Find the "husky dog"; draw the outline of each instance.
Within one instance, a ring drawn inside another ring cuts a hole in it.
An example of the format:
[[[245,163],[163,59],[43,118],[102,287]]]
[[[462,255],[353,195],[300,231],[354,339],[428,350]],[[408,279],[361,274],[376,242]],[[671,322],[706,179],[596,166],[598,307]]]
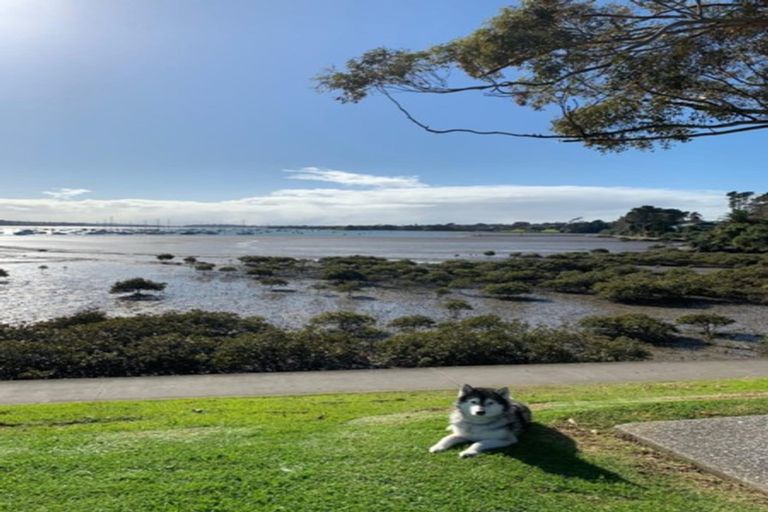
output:
[[[457,444],[472,442],[470,446],[458,455],[463,458],[475,456],[484,451],[508,446],[517,442],[520,434],[527,429],[532,420],[531,410],[525,405],[511,399],[507,387],[496,390],[488,388],[475,388],[466,384],[460,389],[454,412],[450,416],[448,430],[452,432],[430,448],[431,453],[441,452]]]

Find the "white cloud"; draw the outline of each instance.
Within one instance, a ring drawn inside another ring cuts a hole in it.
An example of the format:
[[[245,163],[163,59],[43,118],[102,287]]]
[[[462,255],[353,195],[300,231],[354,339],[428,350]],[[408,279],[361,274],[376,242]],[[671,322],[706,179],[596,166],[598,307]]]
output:
[[[99,222],[111,216],[117,222],[153,222],[157,219],[174,223],[239,223],[244,221],[250,224],[364,224],[457,223],[534,221],[564,221],[575,218],[614,220],[631,208],[645,204],[701,212],[707,219],[715,219],[727,212],[724,192],[622,187],[482,185],[478,186],[412,186],[380,187],[371,189],[323,188],[281,189],[266,195],[213,202],[134,199],[113,199],[109,200],[49,198],[43,199],[0,199],[0,218],[39,221],[82,221]]]
[[[416,187],[425,186],[419,180],[418,176],[397,176],[391,177],[349,172],[330,169],[323,169],[316,167],[305,167],[298,170],[285,170],[285,172],[290,173],[289,179],[327,182],[345,185],[372,187]]]
[[[52,191],[46,191],[42,193],[57,199],[70,199],[80,195],[87,194],[93,191],[86,189],[59,188],[59,189]]]

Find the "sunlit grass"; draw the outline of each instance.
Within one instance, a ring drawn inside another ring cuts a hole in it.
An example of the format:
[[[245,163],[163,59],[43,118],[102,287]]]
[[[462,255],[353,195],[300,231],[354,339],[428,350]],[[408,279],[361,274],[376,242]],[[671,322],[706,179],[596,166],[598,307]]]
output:
[[[768,510],[768,499],[704,474],[617,437],[611,427],[622,422],[768,412],[768,378],[695,383],[531,388],[516,396],[532,404],[538,422],[518,446],[471,460],[458,460],[456,450],[432,456],[426,449],[442,435],[453,392],[393,393],[14,406],[0,407],[0,510],[7,511],[343,511],[587,511],[600,510],[673,511]]]

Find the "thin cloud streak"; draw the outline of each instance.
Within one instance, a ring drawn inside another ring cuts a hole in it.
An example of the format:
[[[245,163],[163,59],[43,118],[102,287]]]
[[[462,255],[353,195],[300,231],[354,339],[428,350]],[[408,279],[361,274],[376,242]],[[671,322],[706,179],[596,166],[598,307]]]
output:
[[[56,199],[69,199],[85,194],[92,192],[91,190],[87,189],[79,188],[75,189],[71,188],[60,188],[53,191],[44,191],[43,194],[50,196]]]
[[[534,222],[559,221],[575,218],[614,220],[633,207],[647,204],[700,212],[706,219],[716,219],[725,214],[727,207],[723,192],[619,187],[551,186],[499,186],[383,187],[366,190],[332,188],[282,189],[266,195],[214,202],[134,199],[0,199],[0,218],[37,221],[98,222],[110,216],[117,222],[154,222],[158,219],[169,220],[174,223],[246,223],[258,225],[295,224],[327,225],[332,224],[403,224],[501,222],[530,221]]]
[[[420,182],[418,176],[397,176],[391,177],[349,172],[331,169],[326,169],[315,167],[305,167],[298,170],[293,170],[287,169],[283,171],[289,173],[288,179],[326,182],[344,185],[371,187],[420,187],[426,185]]]

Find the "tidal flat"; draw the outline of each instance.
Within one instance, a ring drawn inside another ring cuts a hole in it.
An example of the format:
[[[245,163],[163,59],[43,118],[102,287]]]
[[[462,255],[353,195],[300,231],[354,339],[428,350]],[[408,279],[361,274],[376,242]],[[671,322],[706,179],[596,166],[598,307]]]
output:
[[[3,237],[0,247],[0,266],[10,273],[0,284],[0,323],[15,324],[38,322],[97,308],[111,316],[119,316],[195,310],[231,312],[244,316],[261,316],[274,325],[285,328],[301,328],[313,317],[324,312],[344,310],[372,315],[382,327],[398,317],[418,314],[445,321],[451,316],[442,306],[445,298],[437,296],[434,288],[379,285],[345,293],[326,286],[322,280],[299,276],[289,279],[288,285],[274,289],[246,274],[236,257],[263,253],[255,250],[264,239],[250,240],[245,237],[129,237],[37,236],[33,237]],[[465,316],[493,314],[507,320],[518,319],[531,324],[555,327],[573,325],[586,316],[643,313],[668,322],[688,313],[708,312],[726,316],[735,320],[713,344],[692,338],[674,347],[655,347],[653,352],[656,359],[724,358],[754,357],[757,343],[768,330],[768,306],[757,304],[705,303],[692,302],[681,306],[628,305],[611,302],[592,295],[579,295],[540,290],[511,301],[488,297],[475,288],[452,289],[450,297],[464,300],[473,307]],[[551,241],[550,251],[576,246],[586,250],[623,247],[640,251],[649,245],[592,237],[566,236],[571,245],[563,245],[563,237],[543,235],[481,237],[484,244],[478,245],[477,238],[448,235],[465,254],[445,250],[446,237],[394,237],[401,245],[410,240],[411,254],[400,245],[389,255],[434,256],[439,251],[442,259],[473,259],[483,261],[501,261],[512,252],[523,252]],[[324,257],[329,243],[335,247],[333,255],[367,254],[380,256],[391,241],[380,235],[373,237],[358,236],[341,243],[334,237],[271,237],[264,255]],[[168,284],[158,300],[123,301],[108,292],[114,282],[139,276]],[[213,270],[201,271],[180,262],[185,256],[194,256],[217,265]],[[159,262],[155,255],[168,251],[176,256],[171,262]],[[218,270],[223,266],[235,266],[239,269],[227,273]],[[480,247],[495,252],[489,257],[478,252]],[[296,254],[296,246],[307,246],[306,253]]]

